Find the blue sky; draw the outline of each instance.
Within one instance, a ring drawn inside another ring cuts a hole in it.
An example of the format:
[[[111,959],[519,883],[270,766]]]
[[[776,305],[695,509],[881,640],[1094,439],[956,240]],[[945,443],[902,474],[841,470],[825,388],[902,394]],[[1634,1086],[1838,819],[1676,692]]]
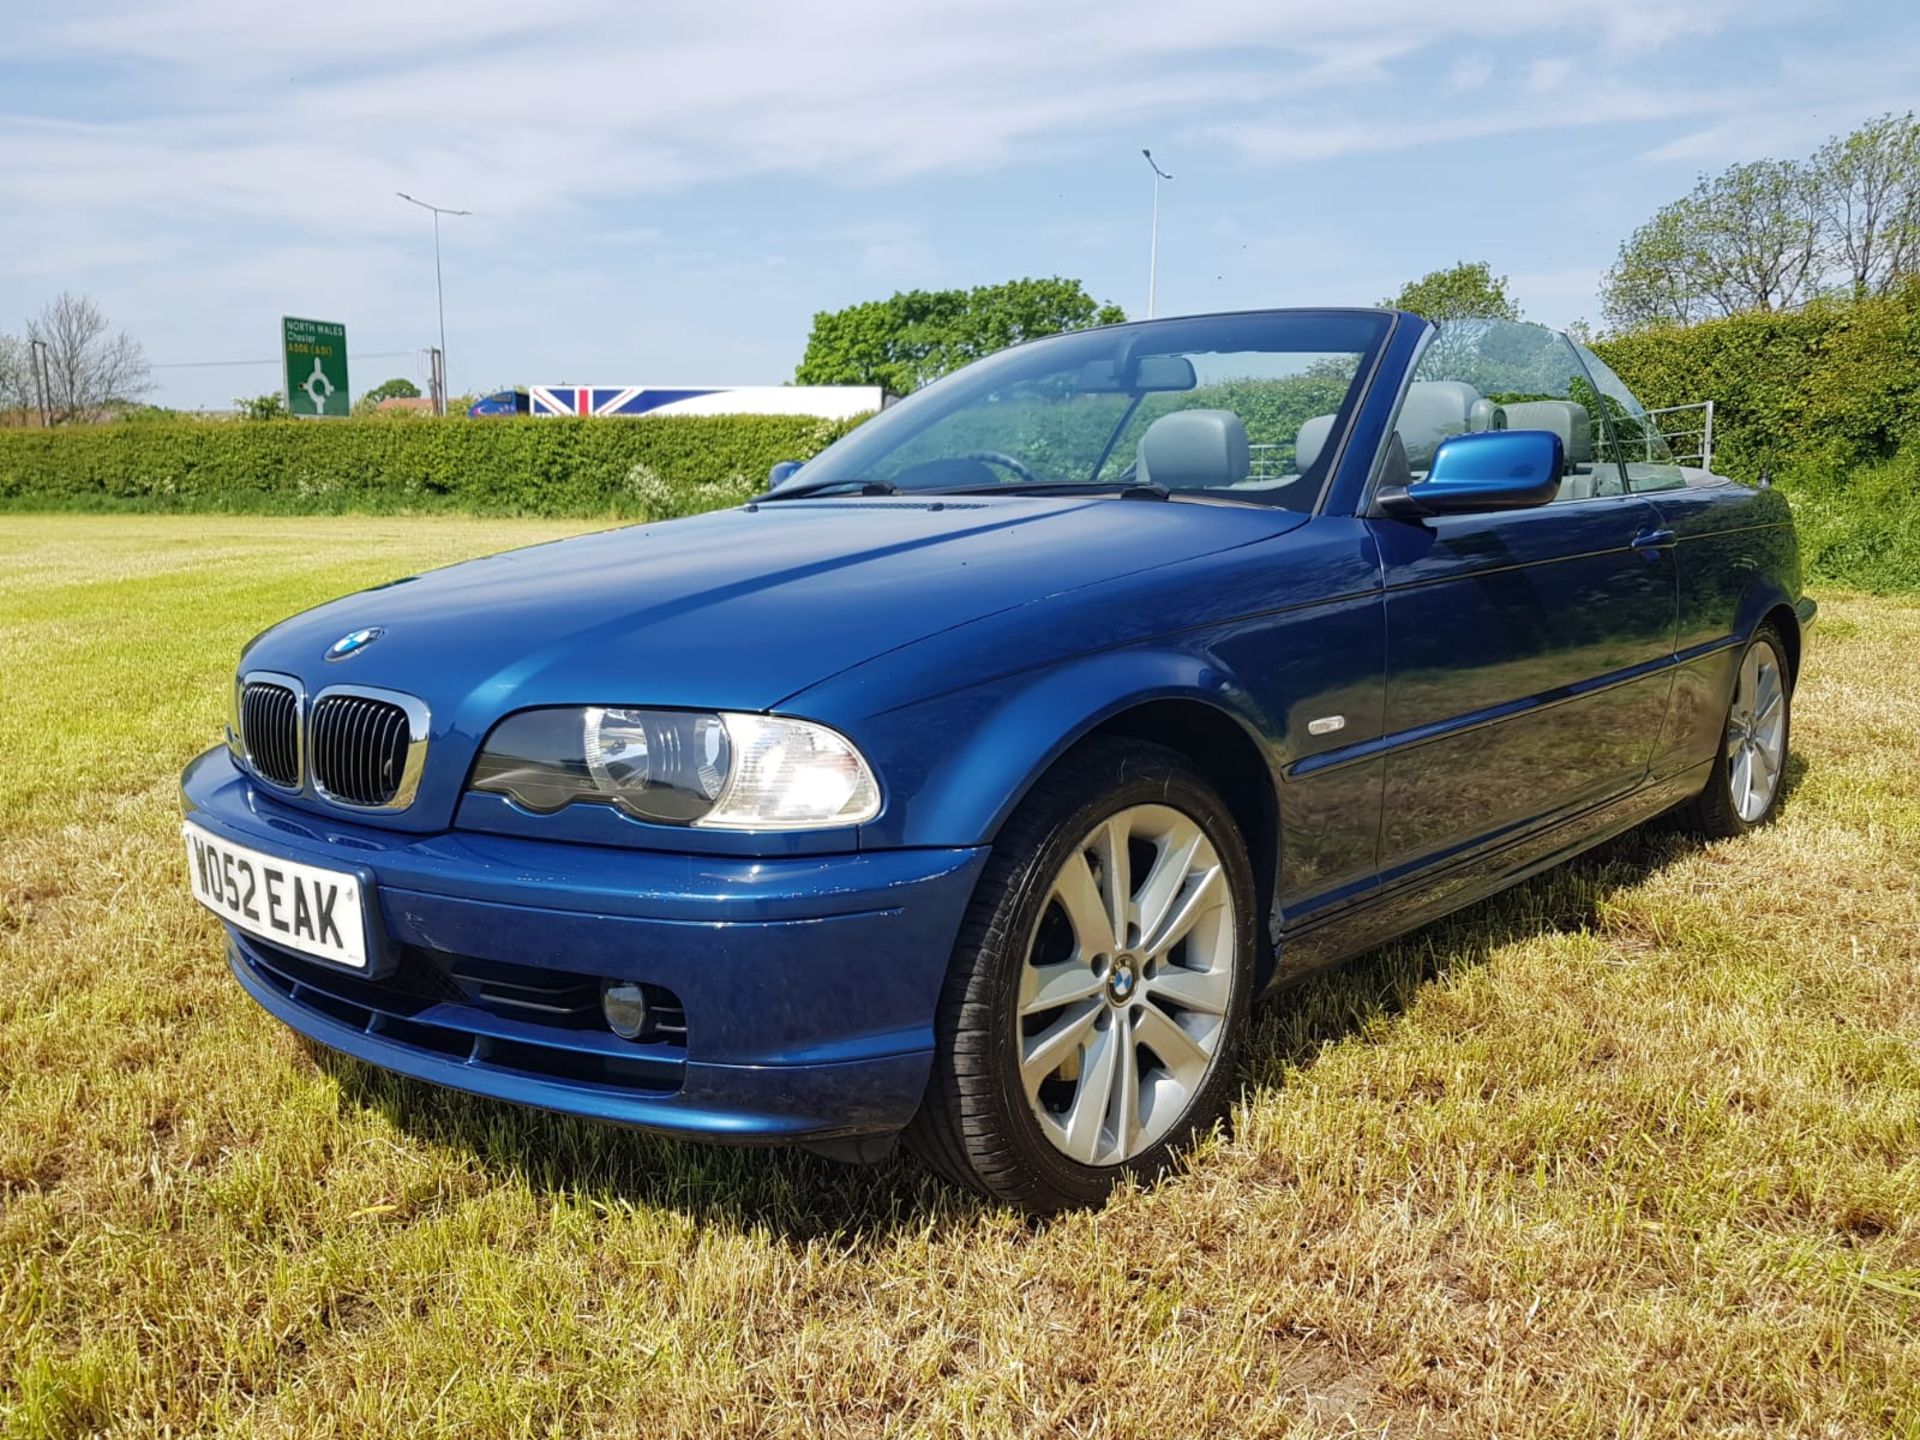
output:
[[[1920,5],[1786,0],[1615,0],[1585,7],[1502,0],[1447,7],[1422,0],[978,1],[937,7],[855,0],[828,5],[718,1],[684,7],[368,0],[276,7],[220,0],[121,0],[13,13],[0,52],[0,328],[13,330],[60,289],[87,292],[147,346],[161,403],[211,407],[279,385],[275,365],[188,368],[182,363],[270,358],[283,312],[345,322],[359,390],[391,374],[418,375],[435,327],[430,222],[395,190],[476,212],[444,223],[448,348],[455,391],[526,382],[771,383],[791,375],[814,311],[906,289],[1065,273],[1138,316],[1145,308],[1150,191],[1143,144],[1176,176],[1162,193],[1160,313],[1299,303],[1374,303],[1407,278],[1462,257],[1491,261],[1531,317],[1557,324],[1598,316],[1597,281],[1625,234],[1704,171],[1761,156],[1796,156],[1880,110],[1920,107]]]

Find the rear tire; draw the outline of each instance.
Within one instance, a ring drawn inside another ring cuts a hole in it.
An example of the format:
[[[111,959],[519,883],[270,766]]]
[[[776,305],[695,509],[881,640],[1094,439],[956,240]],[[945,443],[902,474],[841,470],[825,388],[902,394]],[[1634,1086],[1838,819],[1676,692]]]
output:
[[[1770,621],[1758,627],[1742,654],[1728,706],[1727,718],[1706,785],[1680,812],[1681,824],[1706,839],[1736,838],[1770,822],[1778,810],[1791,735],[1792,677],[1786,660],[1787,650],[1778,628]]]
[[[1002,829],[963,923],[936,1018],[936,1052],[927,1095],[904,1138],[931,1168],[952,1182],[1041,1214],[1098,1203],[1126,1176],[1154,1176],[1226,1109],[1234,1083],[1235,1053],[1251,998],[1258,927],[1253,879],[1244,841],[1224,803],[1182,755],[1144,742],[1099,739],[1082,745],[1045,776]]]

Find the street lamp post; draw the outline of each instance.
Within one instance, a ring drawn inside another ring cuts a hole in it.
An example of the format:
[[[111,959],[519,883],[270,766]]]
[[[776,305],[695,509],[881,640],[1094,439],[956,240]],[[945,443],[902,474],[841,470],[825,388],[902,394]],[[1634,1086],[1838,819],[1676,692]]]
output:
[[[1155,314],[1157,283],[1157,247],[1160,182],[1174,178],[1162,170],[1154,160],[1149,149],[1142,148],[1142,153],[1153,172],[1153,197],[1150,248],[1149,290],[1147,306],[1147,319],[1153,319]]]
[[[35,387],[40,425],[43,429],[51,427],[50,377],[48,371],[46,342],[37,337],[31,337],[28,342],[30,366]]]
[[[443,416],[446,412],[447,371],[444,314],[444,299],[441,275],[440,234],[439,220],[441,215],[470,216],[470,211],[436,206],[420,200],[404,192],[396,192],[399,198],[431,212],[433,216],[436,288],[439,328],[439,368],[441,379],[439,390],[437,412]]]

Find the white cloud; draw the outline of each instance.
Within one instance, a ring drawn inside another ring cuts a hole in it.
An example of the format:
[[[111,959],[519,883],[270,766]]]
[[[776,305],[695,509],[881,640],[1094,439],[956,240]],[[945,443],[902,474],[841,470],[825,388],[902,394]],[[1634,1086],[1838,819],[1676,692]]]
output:
[[[1482,89],[1493,76],[1493,64],[1486,56],[1477,54],[1463,57],[1454,61],[1448,70],[1443,89],[1448,95],[1459,95]]]
[[[1571,58],[1555,56],[1536,59],[1528,68],[1525,84],[1528,91],[1537,95],[1549,95],[1565,89],[1576,76],[1576,64]]]
[[[1170,15],[1161,0],[974,0],[947,6],[902,6],[895,0],[713,0],[700,7],[632,9],[594,0],[340,1],[321,10],[226,0],[102,0],[10,17],[0,81],[0,323],[62,285],[95,290],[123,323],[166,327],[181,345],[233,344],[262,307],[341,305],[382,317],[373,345],[414,344],[428,257],[424,218],[392,198],[400,188],[475,210],[446,234],[464,325],[518,356],[564,326],[605,329],[611,354],[645,331],[609,294],[637,297],[646,277],[671,274],[631,307],[650,316],[713,299],[803,315],[823,298],[782,264],[776,223],[737,237],[677,235],[651,222],[654,200],[738,183],[827,185],[868,200],[900,182],[1053,165],[1069,170],[1119,134],[1193,139],[1211,164],[1230,169],[1483,142],[1545,129],[1686,122],[1703,149],[1775,100],[1768,77],[1661,86],[1639,78],[1652,54],[1812,0],[1617,0],[1604,9],[1507,0],[1438,8],[1428,0],[1214,0]],[[846,258],[844,275],[919,284],[943,262],[944,217],[875,218],[876,201],[856,225],[817,227],[813,238]],[[1097,249],[1125,212],[1061,213],[1030,229],[1009,217],[1043,270],[1065,245]],[[1334,245],[1327,279],[1385,293],[1387,279],[1353,279]],[[758,337],[733,336],[729,353],[772,352]],[[46,77],[29,103],[8,75]]]
[[[1508,276],[1507,292],[1521,307],[1527,318],[1562,329],[1579,319],[1590,319],[1598,313],[1597,294],[1604,267],[1578,265],[1516,272]]]
[[[1913,97],[1920,88],[1920,55],[1904,50],[1882,55],[1832,54],[1819,57],[1788,56],[1763,92],[1755,92],[1736,112],[1688,130],[1646,150],[1641,158],[1656,164],[1685,164],[1704,170],[1761,158],[1802,158],[1835,133],[1845,133],[1875,113],[1913,109]]]
[[[588,0],[451,6],[350,0],[325,11],[192,0],[161,5],[123,0],[80,20],[29,21],[15,43],[35,60],[112,62],[129,73],[112,98],[123,118],[64,125],[0,122],[9,157],[0,196],[21,206],[173,205],[184,191],[212,211],[275,218],[312,212],[317,194],[336,228],[386,230],[389,191],[414,186],[483,198],[489,215],[507,218],[577,201],[779,171],[881,181],[1067,150],[1088,127],[1204,115],[1380,82],[1389,64],[1426,45],[1570,34],[1597,46],[1644,10],[1639,29],[1673,27],[1672,11],[1710,27],[1720,0],[1676,6],[1626,0],[1601,21],[1529,0],[1489,0],[1459,15],[1418,0],[1358,0],[1341,8],[1238,0],[1191,8],[1170,26],[1158,2],[990,0],[954,7],[903,7],[885,0],[807,6],[744,0],[646,16],[644,25]],[[1487,61],[1473,54],[1456,61],[1454,75],[1473,81]]]
[[[1585,129],[1726,112],[1747,102],[1745,93],[1707,89],[1685,90],[1614,83],[1582,92],[1579,105],[1544,105],[1531,96],[1519,103],[1499,99],[1478,110],[1433,111],[1430,107],[1407,107],[1355,119],[1342,107],[1290,108],[1236,127],[1210,127],[1201,133],[1237,147],[1251,161],[1274,163],[1326,160],[1347,155],[1388,152],[1427,146],[1485,141],[1558,129]],[[1482,152],[1483,161],[1499,158]]]
[[[842,227],[832,232],[830,238],[857,255],[862,270],[875,278],[910,286],[922,282],[935,263],[934,251],[922,227],[916,223],[901,221],[885,221],[872,224]]]

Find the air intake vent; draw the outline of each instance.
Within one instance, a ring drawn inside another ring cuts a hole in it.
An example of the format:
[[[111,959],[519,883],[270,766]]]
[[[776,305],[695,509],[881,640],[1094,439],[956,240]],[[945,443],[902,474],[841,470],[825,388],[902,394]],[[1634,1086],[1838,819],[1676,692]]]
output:
[[[260,778],[282,788],[297,788],[300,777],[300,701],[295,691],[287,685],[255,680],[244,685],[240,705],[241,740],[251,767]]]
[[[351,807],[398,809],[411,802],[424,758],[427,728],[424,707],[400,702],[404,697],[382,698],[370,693],[334,691],[322,694],[313,707],[310,736],[310,769],[316,791],[328,799]]]

